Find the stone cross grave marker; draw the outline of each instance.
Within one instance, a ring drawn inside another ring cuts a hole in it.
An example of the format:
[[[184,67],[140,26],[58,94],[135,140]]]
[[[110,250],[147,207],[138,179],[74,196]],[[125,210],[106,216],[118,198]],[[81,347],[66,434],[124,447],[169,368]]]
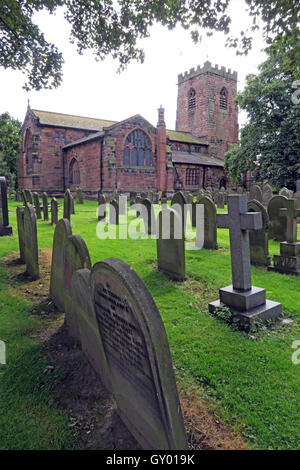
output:
[[[54,196],[51,200],[51,225],[55,224],[56,225],[58,221],[58,203],[55,197]]]
[[[250,258],[251,264],[261,266],[269,266],[271,262],[271,259],[269,255],[268,244],[268,235],[269,217],[266,209],[263,204],[257,201],[253,200],[248,202],[247,206],[249,212],[260,212],[262,216],[262,228],[258,230],[250,230],[249,234],[250,248]]]
[[[42,196],[43,206],[43,217],[44,221],[48,221],[49,220],[48,205],[48,197],[46,192],[43,192]]]
[[[3,236],[12,235],[12,228],[9,224],[8,204],[7,201],[7,193],[6,178],[4,177],[0,177],[0,236]]]
[[[33,192],[33,200],[37,219],[41,219],[41,208],[38,194],[37,192]]]
[[[230,231],[230,246],[232,278],[232,285],[220,289],[220,300],[209,304],[209,309],[211,313],[215,313],[222,303],[229,307],[232,313],[240,322],[240,326],[246,329],[250,328],[253,321],[259,319],[264,322],[270,319],[278,319],[281,315],[281,304],[272,301],[266,300],[266,293],[265,289],[256,287],[251,285],[251,274],[249,240],[249,230],[258,230],[262,228],[262,218],[261,213],[251,212],[247,212],[247,199],[246,195],[233,195],[228,197],[228,214],[217,214],[217,225],[221,228],[228,228]]]
[[[91,282],[96,316],[110,373],[111,382],[118,409],[118,413],[128,428],[144,449],[169,450],[173,449],[182,450],[187,449],[187,443],[166,332],[159,312],[150,293],[139,277],[132,268],[122,261],[114,258],[110,258],[95,264],[92,271]]]
[[[169,208],[165,207],[158,213],[157,224],[157,256],[158,270],[163,272],[172,279],[178,281],[185,281],[185,242],[182,233],[182,219],[177,212]]]
[[[27,272],[33,280],[39,279],[39,271],[38,248],[37,230],[35,212],[33,207],[31,204],[27,204],[24,209],[24,236],[25,246],[24,252],[26,267]]]

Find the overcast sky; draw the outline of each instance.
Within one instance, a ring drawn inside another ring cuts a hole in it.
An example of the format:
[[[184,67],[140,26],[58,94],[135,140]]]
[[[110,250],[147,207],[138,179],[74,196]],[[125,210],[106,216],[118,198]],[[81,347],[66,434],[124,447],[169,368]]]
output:
[[[166,128],[175,129],[177,90],[177,75],[204,63],[207,60],[238,72],[238,91],[243,90],[247,73],[257,73],[257,66],[267,58],[262,51],[264,44],[260,34],[256,35],[253,49],[248,56],[236,56],[234,49],[225,48],[225,36],[221,33],[214,33],[213,38],[204,36],[201,44],[195,46],[190,37],[190,33],[180,28],[171,31],[159,26],[154,26],[151,31],[151,36],[141,42],[146,55],[144,64],[131,63],[122,74],[117,73],[118,63],[109,58],[102,62],[96,62],[91,52],[80,56],[76,53],[76,48],[69,43],[69,27],[61,11],[54,15],[39,13],[36,17],[36,21],[48,40],[55,43],[64,55],[63,82],[59,89],[27,93],[22,88],[25,78],[20,72],[0,69],[0,113],[7,111],[14,117],[23,122],[26,111],[28,98],[32,108],[43,110],[120,121],[138,113],[155,125],[157,121],[157,110],[161,104],[165,109]],[[232,0],[231,8],[233,23],[233,31],[238,33],[251,24],[243,0]],[[245,120],[245,115],[240,115],[239,121],[241,125]]]

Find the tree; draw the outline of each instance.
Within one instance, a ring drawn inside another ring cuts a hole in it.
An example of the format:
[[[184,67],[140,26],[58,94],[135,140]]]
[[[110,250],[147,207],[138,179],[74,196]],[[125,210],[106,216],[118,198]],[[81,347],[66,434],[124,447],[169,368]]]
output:
[[[16,180],[17,170],[17,161],[18,153],[20,149],[21,145],[21,123],[10,116],[9,113],[4,113],[0,115],[0,175],[5,176],[8,182],[8,186],[12,189],[14,189]]]
[[[171,29],[178,25],[190,30],[193,39],[196,43],[201,40],[200,28],[205,28],[210,35],[214,31],[222,31],[228,35],[227,45],[236,48],[238,53],[247,53],[251,48],[254,33],[259,27],[259,19],[261,19],[263,32],[270,51],[275,54],[280,50],[285,51],[289,68],[294,67],[294,73],[299,72],[300,47],[299,20],[300,5],[298,0],[246,0],[253,22],[249,26],[249,31],[242,31],[240,38],[229,37],[231,19],[228,12],[230,0],[153,0],[0,0],[0,66],[22,71],[27,75],[26,90],[57,87],[62,82],[62,73],[63,57],[54,44],[48,42],[33,20],[33,14],[43,9],[51,13],[55,12],[57,8],[64,7],[65,17],[71,26],[71,42],[76,44],[79,55],[86,49],[92,50],[99,61],[109,55],[119,60],[121,70],[133,59],[144,61],[144,51],[137,46],[137,39],[148,37],[150,28],[155,23],[159,23]]]
[[[272,56],[259,67],[260,73],[255,76],[248,76],[246,86],[243,92],[237,95],[235,103],[249,114],[248,122],[241,131],[239,144],[235,146],[225,154],[225,168],[231,177],[236,180],[247,171],[256,170],[258,180],[268,179],[271,184],[277,189],[284,186],[294,189],[296,179],[300,178],[300,163],[299,159],[300,147],[300,82],[294,80],[293,72],[281,67],[287,58],[281,53],[276,56]]]

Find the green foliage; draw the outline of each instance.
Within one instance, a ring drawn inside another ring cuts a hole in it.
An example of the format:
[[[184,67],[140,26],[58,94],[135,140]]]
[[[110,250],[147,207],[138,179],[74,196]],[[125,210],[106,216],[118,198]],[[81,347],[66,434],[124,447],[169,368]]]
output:
[[[256,170],[258,180],[267,179],[277,190],[284,186],[294,189],[295,181],[300,175],[299,149],[300,145],[300,106],[295,99],[295,82],[293,71],[285,68],[285,55],[281,53],[276,56],[272,56],[260,66],[260,73],[255,76],[249,76],[244,91],[236,96],[236,104],[248,113],[249,118],[247,123],[242,130],[239,144],[225,154],[225,167],[233,179],[237,180],[247,170]]]
[[[14,189],[16,180],[17,170],[17,161],[18,153],[20,149],[21,145],[21,123],[17,120],[13,118],[7,112],[0,115],[0,175],[6,177],[8,185],[10,189]]]
[[[229,13],[229,0],[217,0],[210,2],[203,0],[192,2],[188,0],[115,0],[1,0],[0,5],[0,66],[21,70],[27,75],[26,89],[56,88],[62,81],[62,73],[63,57],[54,44],[47,42],[43,34],[33,20],[34,13],[43,9],[53,14],[58,7],[64,7],[65,17],[71,26],[71,43],[75,43],[79,54],[88,49],[93,51],[97,59],[102,59],[109,55],[119,60],[121,70],[133,59],[144,61],[144,51],[136,45],[138,40],[149,36],[150,27],[155,23],[159,23],[171,30],[178,25],[190,30],[192,38],[196,43],[201,41],[201,28],[205,28],[209,36],[214,31],[222,31],[229,36],[231,19]],[[247,0],[250,14],[253,19],[248,31],[242,31],[239,38],[228,36],[227,45],[237,48],[237,53],[246,53],[251,49],[253,37],[259,26],[258,18],[262,19],[263,34],[272,53],[277,53],[279,49],[288,52],[288,65],[293,67],[296,73],[299,61],[298,20],[300,6],[298,0]]]

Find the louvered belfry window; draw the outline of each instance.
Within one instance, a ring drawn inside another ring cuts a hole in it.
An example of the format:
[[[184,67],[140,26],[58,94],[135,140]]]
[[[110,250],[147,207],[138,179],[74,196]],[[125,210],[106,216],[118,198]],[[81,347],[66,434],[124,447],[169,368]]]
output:
[[[226,88],[224,87],[223,87],[220,92],[220,108],[225,109],[227,109],[228,99],[228,93]]]
[[[124,166],[139,167],[150,167],[151,165],[152,157],[151,142],[147,135],[143,131],[138,129],[139,130],[135,130],[128,135],[125,143],[124,154]]]
[[[194,89],[192,87],[189,91],[188,96],[188,110],[190,114],[194,113],[196,105],[196,93]]]

